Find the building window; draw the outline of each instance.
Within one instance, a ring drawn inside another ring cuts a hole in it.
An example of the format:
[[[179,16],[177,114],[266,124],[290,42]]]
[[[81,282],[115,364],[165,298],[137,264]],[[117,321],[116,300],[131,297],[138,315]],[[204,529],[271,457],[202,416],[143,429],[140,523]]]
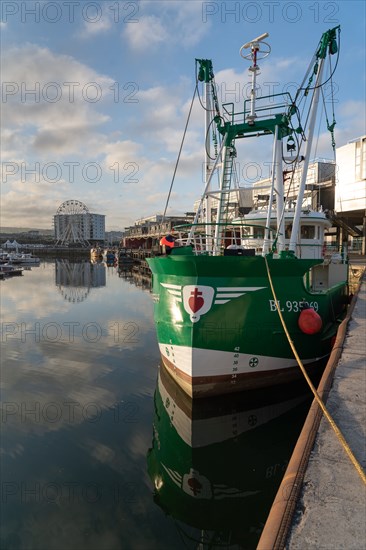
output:
[[[358,181],[366,179],[366,138],[362,138],[355,143],[355,172],[356,180]]]

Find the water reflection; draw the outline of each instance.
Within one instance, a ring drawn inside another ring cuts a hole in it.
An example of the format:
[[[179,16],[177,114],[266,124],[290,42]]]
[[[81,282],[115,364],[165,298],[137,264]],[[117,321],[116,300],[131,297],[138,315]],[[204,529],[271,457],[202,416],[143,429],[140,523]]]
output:
[[[71,303],[78,303],[84,301],[87,297],[91,288],[106,287],[106,268],[104,263],[92,263],[88,261],[83,261],[78,263],[70,261],[66,259],[59,259],[55,261],[55,279],[56,285],[64,299]]]
[[[118,274],[119,278],[123,279],[129,282],[139,288],[150,291],[152,287],[152,281],[151,272],[143,270],[138,266],[134,266],[134,267],[122,265],[118,265]]]
[[[254,546],[301,425],[302,396],[288,386],[288,403],[277,394],[260,403],[250,396],[246,402],[213,400],[193,404],[168,377],[166,381],[161,374],[156,388],[157,365],[159,358],[151,297],[133,270],[120,277],[117,268],[106,268],[106,286],[97,292],[86,275],[74,278],[54,271],[61,266],[50,260],[21,278],[8,280],[1,299],[3,312],[1,367],[2,403],[0,412],[2,496],[0,518],[3,524],[0,547],[9,550],[62,550],[66,548],[85,550],[144,548],[160,550],[197,546],[188,537],[205,541],[210,537],[218,545],[229,539],[247,549]],[[68,291],[73,281],[89,292],[88,297],[76,306],[60,296],[55,281]],[[63,262],[69,273],[78,273],[81,263]],[[154,421],[154,438],[151,446],[151,432]]]
[[[87,550],[159,547],[159,534],[155,533],[156,519],[160,512],[151,502],[151,488],[146,469],[146,452],[151,441],[152,400],[156,379],[158,356],[150,295],[118,277],[113,268],[106,270],[106,286],[95,290],[86,277],[74,278],[56,274],[57,263],[46,262],[19,280],[10,280],[2,299],[3,310],[1,368],[2,401],[0,409],[2,497],[0,511],[1,530],[0,547],[9,550],[62,550],[66,549]],[[61,298],[56,280],[70,290],[72,281],[91,289],[87,299],[76,305]],[[76,273],[81,269],[80,262],[69,264],[68,273]]]
[[[247,549],[255,547],[288,460],[309,401],[308,393],[303,384],[288,385],[283,395],[269,391],[253,394],[238,394],[234,396],[192,401],[175,383],[165,369],[161,366],[154,398],[155,410],[152,445],[147,454],[148,472],[154,486],[154,501],[167,515],[173,518],[177,528],[187,547],[196,547],[197,542],[208,548],[237,545]]]

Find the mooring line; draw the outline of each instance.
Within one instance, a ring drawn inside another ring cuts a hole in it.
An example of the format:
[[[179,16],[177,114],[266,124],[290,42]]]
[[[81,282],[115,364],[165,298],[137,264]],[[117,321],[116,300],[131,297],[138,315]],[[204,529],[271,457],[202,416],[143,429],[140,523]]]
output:
[[[291,338],[281,312],[273,284],[266,256],[264,256],[269,282],[279,317],[289,343],[298,364],[318,404],[331,426],[345,451],[365,485],[366,485],[366,475],[353,453],[340,430],[327,409],[324,403],[318,394],[308,375]]]

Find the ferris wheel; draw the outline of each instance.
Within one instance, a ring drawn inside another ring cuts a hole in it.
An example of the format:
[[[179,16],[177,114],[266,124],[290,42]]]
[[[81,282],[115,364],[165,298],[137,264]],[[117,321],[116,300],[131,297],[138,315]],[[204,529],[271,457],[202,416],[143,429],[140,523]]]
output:
[[[87,297],[90,291],[90,289],[78,288],[68,287],[70,288],[59,288],[61,294],[66,301],[70,303],[79,303],[84,301]]]
[[[67,200],[59,206],[54,217],[56,238],[57,239],[56,244],[67,245],[74,245],[78,244],[84,246],[89,246],[88,237],[88,232],[86,218],[89,213],[88,207],[82,202],[78,200]]]
[[[58,259],[55,263],[56,284],[63,298],[70,303],[79,303],[84,301],[87,297],[90,291],[91,281],[90,266],[87,262],[73,263],[65,259]]]
[[[89,209],[88,208],[84,203],[78,200],[67,200],[60,205],[57,210],[56,215],[60,215],[65,214],[65,215],[80,214],[84,214],[89,213]]]

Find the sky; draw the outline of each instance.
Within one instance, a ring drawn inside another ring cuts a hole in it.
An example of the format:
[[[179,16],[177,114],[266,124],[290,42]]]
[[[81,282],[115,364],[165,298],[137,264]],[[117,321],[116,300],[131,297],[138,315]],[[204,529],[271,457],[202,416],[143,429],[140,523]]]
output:
[[[2,82],[1,113],[2,125],[1,148],[1,226],[52,229],[54,213],[67,200],[80,200],[93,212],[106,215],[106,230],[121,230],[139,218],[163,212],[172,178],[195,86],[195,58],[212,59],[220,104],[234,101],[240,111],[250,88],[249,63],[239,55],[240,46],[267,31],[271,54],[260,62],[259,95],[288,91],[292,94],[301,82],[323,32],[341,24],[341,47],[338,66],[333,79],[333,97],[337,124],[335,133],[337,148],[365,133],[365,3],[361,1],[211,1],[72,1],[5,1],[1,2],[1,70]],[[202,167],[204,151],[204,113],[197,100],[194,105],[166,214],[175,215],[192,210],[203,189]],[[240,185],[248,186],[261,177],[268,177],[269,144],[250,139],[246,141],[239,164]],[[322,114],[322,125],[317,125],[313,157],[333,159],[331,140]],[[323,90],[328,116],[332,116],[331,83]]]

